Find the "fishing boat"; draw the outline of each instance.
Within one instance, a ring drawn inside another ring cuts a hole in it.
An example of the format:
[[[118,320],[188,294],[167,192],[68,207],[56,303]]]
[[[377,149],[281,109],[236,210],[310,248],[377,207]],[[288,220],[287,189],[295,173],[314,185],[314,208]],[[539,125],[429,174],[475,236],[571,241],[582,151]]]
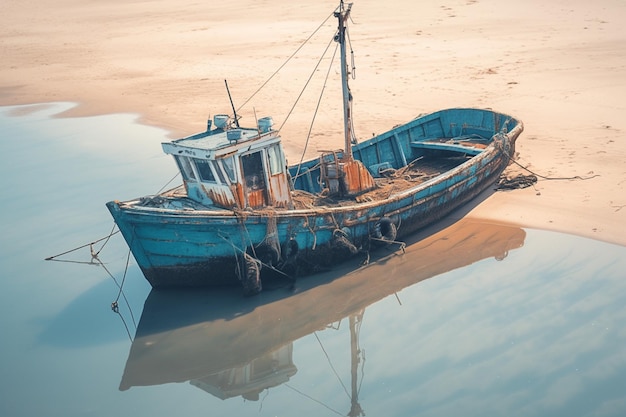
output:
[[[234,105],[232,115],[218,114],[208,121],[206,131],[162,144],[163,152],[173,156],[183,180],[183,185],[164,192],[123,202],[111,201],[107,206],[144,275],[153,287],[181,287],[241,285],[246,295],[261,292],[265,276],[276,276],[290,278],[311,274],[360,254],[366,259],[371,248],[398,243],[401,238],[437,221],[478,195],[495,182],[512,158],[516,139],[523,130],[523,123],[514,117],[488,109],[452,108],[423,115],[359,143],[353,134],[352,97],[348,82],[352,72],[347,63],[347,24],[352,5],[342,2],[334,12],[338,24],[333,36],[340,50],[343,118],[343,148],[321,152],[319,157],[288,167],[279,131],[275,129],[272,117],[262,117],[251,127],[242,127]]]

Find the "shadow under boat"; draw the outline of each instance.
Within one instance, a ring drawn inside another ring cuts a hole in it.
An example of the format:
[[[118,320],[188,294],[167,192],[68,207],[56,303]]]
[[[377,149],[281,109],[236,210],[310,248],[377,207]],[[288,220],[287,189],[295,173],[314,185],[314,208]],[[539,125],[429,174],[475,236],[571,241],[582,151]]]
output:
[[[301,280],[293,293],[285,290],[266,291],[254,297],[242,298],[239,292],[229,289],[205,291],[196,290],[152,290],[147,298],[120,385],[120,391],[135,387],[187,381],[221,399],[238,396],[254,400],[262,390],[287,382],[298,370],[292,361],[293,342],[342,319],[359,317],[369,305],[418,282],[490,257],[503,260],[510,251],[523,246],[526,234],[521,228],[463,219],[406,247],[406,253],[400,256],[390,255],[379,259],[365,267],[354,270],[352,265]]]

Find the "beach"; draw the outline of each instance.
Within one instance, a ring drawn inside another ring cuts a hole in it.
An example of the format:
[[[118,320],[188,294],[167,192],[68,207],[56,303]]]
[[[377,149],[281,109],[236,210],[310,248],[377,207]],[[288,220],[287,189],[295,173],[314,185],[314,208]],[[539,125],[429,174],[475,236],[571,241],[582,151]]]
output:
[[[354,99],[355,134],[363,140],[419,115],[446,107],[486,107],[518,117],[526,126],[516,145],[517,159],[508,169],[508,175],[533,173],[540,177],[535,187],[492,194],[463,215],[467,217],[530,228],[553,230],[626,246],[626,103],[626,29],[626,4],[617,0],[499,1],[492,0],[427,1],[391,0],[387,2],[354,1],[350,34],[355,67],[351,88]],[[227,79],[235,106],[246,104],[241,124],[252,124],[257,117],[272,116],[281,130],[290,164],[298,161],[303,153],[312,113],[296,110],[282,126],[298,94],[315,65],[319,49],[305,49],[261,92],[248,100],[327,17],[325,37],[334,23],[331,15],[337,1],[309,1],[279,2],[239,0],[214,4],[187,1],[103,2],[92,0],[62,0],[46,3],[8,0],[0,18],[0,106],[70,101],[79,104],[63,115],[73,117],[114,113],[136,113],[140,122],[166,129],[172,138],[204,130],[211,114],[232,113],[224,83]],[[330,74],[327,97],[318,113],[306,156],[316,156],[318,150],[342,147],[341,105],[335,71]],[[303,97],[301,105],[315,104],[317,97]],[[151,154],[161,147],[156,137],[153,149],[145,150]],[[316,72],[326,73],[324,64]]]

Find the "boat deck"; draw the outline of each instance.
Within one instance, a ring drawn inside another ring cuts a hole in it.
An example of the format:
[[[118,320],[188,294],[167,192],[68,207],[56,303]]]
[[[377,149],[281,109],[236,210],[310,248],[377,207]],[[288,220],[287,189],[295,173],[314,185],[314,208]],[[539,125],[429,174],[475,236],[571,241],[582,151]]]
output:
[[[395,194],[416,186],[449,170],[465,162],[470,157],[461,155],[442,158],[419,158],[408,165],[398,170],[390,169],[380,172],[383,176],[379,178],[375,178],[376,188],[353,198],[344,198],[340,199],[328,197],[323,194],[319,195],[313,194],[300,190],[295,190],[292,194],[293,201],[296,209],[307,209],[327,207],[347,206],[370,201],[384,200]]]
[[[327,196],[323,193],[319,194],[314,194],[301,190],[293,190],[292,197],[295,209],[317,209],[327,207],[334,207],[349,206],[353,204],[386,199],[395,194],[416,186],[449,170],[465,162],[472,154],[468,152],[467,155],[459,154],[443,158],[434,158],[420,157],[401,169],[388,169],[381,172],[382,177],[375,178],[376,188],[353,198],[336,198]],[[135,205],[165,208],[175,208],[189,210],[206,210],[211,208],[195,202],[188,198],[184,185],[173,188],[155,196],[141,198]]]

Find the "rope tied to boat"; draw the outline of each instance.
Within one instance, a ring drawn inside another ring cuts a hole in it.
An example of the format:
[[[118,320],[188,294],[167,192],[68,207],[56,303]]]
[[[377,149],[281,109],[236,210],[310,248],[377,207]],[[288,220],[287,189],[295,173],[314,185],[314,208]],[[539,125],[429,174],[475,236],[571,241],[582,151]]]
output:
[[[527,175],[519,174],[512,178],[508,178],[505,176],[501,176],[498,181],[495,188],[496,191],[507,190],[521,189],[530,187],[534,185],[537,181],[537,176],[533,175]]]
[[[295,279],[281,270],[270,264],[264,262],[256,256],[256,254],[251,255],[246,252],[246,250],[238,247],[233,243],[228,235],[223,235],[219,230],[217,235],[232,247],[236,259],[240,254],[243,258],[244,262],[247,260],[257,262],[260,267],[264,267],[270,269],[275,272],[280,274],[289,279],[295,281]],[[240,268],[239,262],[236,262],[236,276],[241,277],[242,272]]]
[[[393,244],[399,245],[399,249],[405,254],[406,243],[401,241],[396,240],[397,238],[397,231],[398,227],[394,224],[390,217],[383,216],[375,223],[373,229],[371,234],[370,232],[369,240],[373,242],[382,243],[386,245]]]
[[[97,260],[98,256],[107,244],[112,236],[120,232],[119,229],[115,231],[116,226],[114,222],[111,232],[106,236],[88,243],[69,250],[63,252],[56,255],[50,256],[44,259],[48,261],[57,260],[57,258],[84,248],[89,246],[92,259],[92,264],[94,259]],[[94,250],[94,245],[102,241],[104,242],[98,251]]]
[[[120,310],[119,299],[123,298],[133,324],[136,331],[137,325],[133,311],[123,289],[129,266],[131,251],[128,251],[124,273],[121,284],[120,283],[101,260],[99,256],[103,249],[106,247],[112,236],[120,232],[114,223],[110,233],[106,236],[75,248],[50,257],[45,258],[45,260],[51,261],[77,263],[93,265],[102,267],[106,273],[114,282],[118,289],[118,293],[115,299],[111,304],[111,310],[120,317],[131,343],[133,339],[128,325]],[[62,256],[87,247],[89,248],[91,258],[89,262],[57,259]],[[95,249],[95,245],[103,240],[104,242],[98,250]]]
[[[305,221],[304,220],[303,226],[307,227],[308,231],[309,230],[313,237],[313,243],[311,249],[315,251],[317,244],[317,237],[315,229],[315,221],[312,228],[310,221],[306,215],[304,215]]]
[[[333,237],[331,245],[338,248],[345,248],[353,255],[358,254],[359,250],[353,243],[350,239],[348,233],[342,229],[336,228],[333,232]]]
[[[509,163],[513,163],[525,171],[529,173],[529,175],[519,174],[517,176],[509,178],[505,172],[501,174],[495,188],[495,191],[506,191],[527,188],[533,186],[537,183],[539,178],[546,180],[588,180],[600,176],[598,173],[587,177],[578,176],[564,177],[550,177],[539,174],[524,166],[517,161],[512,154],[502,147],[502,142],[494,142],[494,144],[508,159]],[[538,196],[540,194],[538,190],[537,192]],[[504,135],[500,133],[496,135]]]
[[[267,217],[266,230],[266,234],[263,240],[259,244],[255,246],[255,250],[261,248],[261,249],[265,248],[275,254],[277,260],[282,257],[281,250],[281,246],[279,241],[276,216],[276,212],[271,212]]]

